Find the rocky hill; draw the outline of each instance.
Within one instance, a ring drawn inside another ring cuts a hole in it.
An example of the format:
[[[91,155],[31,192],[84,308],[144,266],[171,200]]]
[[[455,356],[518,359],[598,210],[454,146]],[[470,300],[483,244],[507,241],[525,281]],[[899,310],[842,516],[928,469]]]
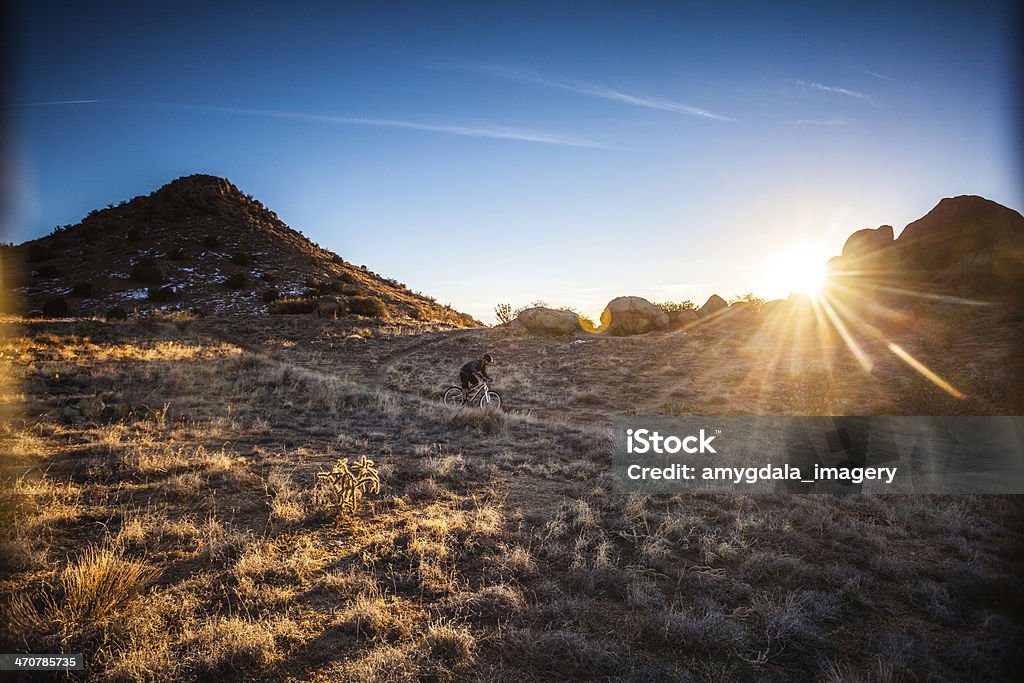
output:
[[[897,239],[891,226],[860,230],[850,235],[840,256],[828,262],[832,279],[840,286],[872,286],[926,291],[937,294],[990,297],[1017,296],[1024,287],[1024,217],[1018,212],[980,196],[967,195],[943,199],[923,217],[907,225]]]
[[[106,315],[112,311],[189,310],[206,313],[264,314],[278,312],[312,312],[319,297],[332,294],[343,301],[342,311],[389,318],[399,316],[464,326],[479,324],[470,317],[355,264],[315,244],[280,220],[275,213],[225,179],[208,175],[191,175],[177,179],[150,194],[90,213],[79,224],[56,229],[50,235],[4,250],[5,287],[9,309],[59,316]]]

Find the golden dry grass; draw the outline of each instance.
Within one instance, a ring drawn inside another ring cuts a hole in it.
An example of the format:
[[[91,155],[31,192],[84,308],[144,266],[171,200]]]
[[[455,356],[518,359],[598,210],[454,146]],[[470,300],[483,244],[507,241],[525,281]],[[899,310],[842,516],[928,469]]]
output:
[[[892,358],[869,375],[855,369],[835,341],[806,339],[790,347],[758,326],[713,325],[690,333],[630,338],[582,337],[584,344],[514,335],[502,329],[453,334],[409,325],[294,320],[227,318],[109,324],[96,321],[38,322],[5,330],[3,357],[10,405],[0,431],[4,447],[0,596],[10,628],[4,632],[4,649],[85,651],[91,677],[121,680],[332,680],[759,679],[888,680],[920,678],[998,678],[1013,670],[1014,613],[1024,602],[1015,578],[1020,572],[1021,504],[1007,497],[621,496],[610,492],[607,419],[616,413],[900,412],[951,407]],[[967,389],[972,400],[953,409],[986,413],[1015,408],[1000,397],[1014,343],[1010,329],[981,318],[942,332],[940,344],[900,337],[900,343]],[[500,360],[494,371],[509,410],[495,415],[471,410],[454,417],[436,401],[463,361],[486,349]],[[329,515],[314,502],[315,473],[362,454],[379,464],[382,492],[365,498],[356,514]],[[115,421],[61,422],[62,405],[85,395],[158,409]],[[77,595],[62,613],[54,600]],[[980,347],[974,329],[986,330],[987,345]]]

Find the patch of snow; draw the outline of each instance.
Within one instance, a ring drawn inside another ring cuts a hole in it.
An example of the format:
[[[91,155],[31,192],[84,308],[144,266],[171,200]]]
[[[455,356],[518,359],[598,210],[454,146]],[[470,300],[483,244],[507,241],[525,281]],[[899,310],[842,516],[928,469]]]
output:
[[[137,289],[135,290],[127,290],[121,293],[122,296],[126,298],[140,300],[148,298],[148,289]]]

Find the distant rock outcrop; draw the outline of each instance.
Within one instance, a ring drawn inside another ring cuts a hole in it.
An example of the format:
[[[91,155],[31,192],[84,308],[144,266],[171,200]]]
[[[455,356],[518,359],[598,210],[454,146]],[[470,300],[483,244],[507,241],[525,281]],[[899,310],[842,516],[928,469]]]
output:
[[[529,332],[534,334],[558,336],[569,335],[580,329],[579,315],[570,311],[564,311],[541,307],[533,307],[520,312],[517,318]]]
[[[842,250],[842,258],[856,258],[883,249],[892,245],[894,241],[894,235],[892,226],[884,225],[876,229],[869,228],[856,231],[848,238]]]
[[[716,294],[712,294],[709,298],[697,311],[697,315],[702,318],[709,317],[727,309],[729,304],[723,298]]]
[[[1024,218],[1018,212],[979,196],[969,195],[943,199],[923,217],[907,225],[894,241],[891,226],[857,231],[847,240],[841,256],[831,259],[827,265],[837,292],[859,290],[864,299],[877,298],[883,291],[891,299],[894,290],[910,288],[945,293],[984,296],[1011,293],[1024,286]]]
[[[616,298],[609,302],[601,315],[601,322],[602,330],[613,335],[630,335],[641,334],[655,330],[668,328],[670,321],[668,315],[659,307],[640,297],[632,296],[624,296]]]

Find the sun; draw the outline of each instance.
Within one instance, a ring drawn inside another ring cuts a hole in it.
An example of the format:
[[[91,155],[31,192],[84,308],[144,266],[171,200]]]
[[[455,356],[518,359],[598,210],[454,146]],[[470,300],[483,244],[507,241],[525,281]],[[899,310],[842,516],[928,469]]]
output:
[[[788,297],[792,292],[812,297],[819,293],[826,284],[827,274],[825,263],[826,258],[818,250],[805,246],[796,246],[782,250],[765,263],[764,289],[779,297]]]

